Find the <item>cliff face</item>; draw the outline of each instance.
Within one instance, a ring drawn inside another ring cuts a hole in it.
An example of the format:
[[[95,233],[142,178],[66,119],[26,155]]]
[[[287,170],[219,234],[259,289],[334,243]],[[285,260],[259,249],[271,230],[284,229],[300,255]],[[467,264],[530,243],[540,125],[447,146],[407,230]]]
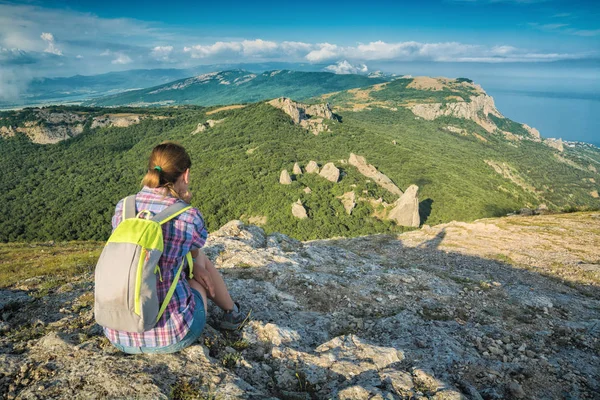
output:
[[[280,109],[290,116],[295,124],[298,124],[304,127],[316,135],[325,131],[330,131],[325,122],[325,120],[337,120],[328,103],[324,104],[320,104],[308,105],[296,102],[288,98],[282,97],[267,102],[272,106]]]
[[[578,398],[595,398],[600,389],[600,359],[596,356],[600,335],[600,306],[598,266],[591,261],[600,257],[597,232],[600,228],[598,212],[482,220],[471,223],[455,222],[402,234],[300,242],[279,233],[267,234],[261,228],[233,221],[211,234],[204,250],[221,271],[234,298],[252,312],[252,319],[242,330],[230,333],[215,330],[221,313],[210,303],[208,323],[200,341],[178,354],[125,356],[112,348],[93,321],[93,265],[86,265],[87,272],[62,281],[50,281],[43,277],[28,278],[0,291],[0,391],[8,398],[181,398],[199,396],[218,398],[369,399],[560,398],[565,393],[577,393]]]
[[[18,133],[24,133],[32,142],[40,144],[52,144],[77,136],[83,132],[85,124],[90,121],[90,129],[108,127],[127,127],[138,123],[147,118],[162,118],[160,117],[141,114],[129,113],[104,114],[85,112],[53,112],[46,109],[35,108],[32,112],[33,116],[28,116],[29,120],[24,121],[16,125],[2,125],[4,119],[0,117],[0,137],[11,137]]]

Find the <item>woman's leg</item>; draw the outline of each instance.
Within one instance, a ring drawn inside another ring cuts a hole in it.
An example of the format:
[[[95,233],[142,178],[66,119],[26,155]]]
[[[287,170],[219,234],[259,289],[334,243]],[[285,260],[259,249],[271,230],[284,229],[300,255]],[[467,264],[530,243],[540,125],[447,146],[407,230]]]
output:
[[[188,282],[192,288],[198,291],[201,295],[203,300],[203,304],[205,312],[205,315],[207,315],[207,293],[205,288],[199,283],[193,279],[189,279]]]
[[[226,311],[231,311],[234,307],[234,303],[230,295],[223,279],[219,271],[214,266],[212,262],[206,256],[203,263],[206,270],[211,276],[214,287],[214,297],[209,297],[217,306]],[[204,293],[206,296],[206,291],[201,284],[194,280],[196,284],[204,289]],[[201,268],[198,266],[194,265],[194,269]],[[196,275],[197,271],[194,271],[194,275]],[[191,286],[195,288],[197,286]]]

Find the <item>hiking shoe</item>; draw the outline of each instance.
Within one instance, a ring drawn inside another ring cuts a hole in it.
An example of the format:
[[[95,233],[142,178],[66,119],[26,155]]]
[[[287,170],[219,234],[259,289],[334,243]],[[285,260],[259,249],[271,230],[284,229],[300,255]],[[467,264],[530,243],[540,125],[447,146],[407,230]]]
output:
[[[220,323],[220,328],[228,330],[236,330],[241,328],[249,319],[251,312],[243,312],[239,303],[235,302],[237,307],[238,311],[234,311],[224,312],[222,319]]]

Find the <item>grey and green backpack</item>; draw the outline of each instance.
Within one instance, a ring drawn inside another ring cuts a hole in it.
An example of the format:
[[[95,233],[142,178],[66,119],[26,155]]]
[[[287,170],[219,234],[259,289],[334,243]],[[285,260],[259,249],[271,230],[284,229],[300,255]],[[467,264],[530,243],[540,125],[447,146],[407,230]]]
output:
[[[162,282],[162,276],[158,262],[164,248],[164,244],[161,226],[192,207],[188,204],[178,201],[150,219],[144,219],[139,216],[150,212],[146,210],[136,213],[135,194],[124,199],[122,221],[112,233],[101,254],[95,269],[95,301],[94,312],[97,323],[104,327],[121,331],[141,333],[153,328],[164,312],[173,294],[186,261],[190,269],[190,279],[192,276],[193,264],[191,254],[187,254],[182,260],[178,270],[163,302],[160,306],[156,287],[158,278]]]

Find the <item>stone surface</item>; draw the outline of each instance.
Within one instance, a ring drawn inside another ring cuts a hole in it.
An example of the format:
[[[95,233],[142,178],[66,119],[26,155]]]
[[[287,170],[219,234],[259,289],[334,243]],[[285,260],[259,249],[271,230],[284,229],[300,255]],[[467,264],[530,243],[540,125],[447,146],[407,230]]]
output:
[[[302,174],[302,170],[298,163],[296,162],[293,167],[293,174],[297,175],[301,175]]]
[[[339,180],[340,172],[338,168],[332,163],[331,162],[326,164],[325,164],[319,173],[319,175],[328,180],[335,183]]]
[[[326,120],[337,120],[328,103],[308,105],[296,102],[288,98],[282,97],[267,102],[272,106],[280,109],[290,116],[293,122],[302,126],[314,134],[318,134],[330,130],[324,122]]]
[[[189,348],[171,355],[123,355],[108,343],[93,318],[93,266],[51,290],[46,278],[30,278],[0,291],[0,349],[0,392],[7,398],[29,399],[40,398],[185,398],[182,393],[203,398],[244,399],[334,399],[338,398],[399,399],[552,399],[575,393],[575,398],[593,399],[600,390],[600,361],[596,350],[600,333],[600,297],[594,276],[580,260],[598,260],[600,249],[596,232],[600,227],[600,213],[591,212],[480,220],[472,223],[454,222],[396,235],[380,235],[301,242],[280,233],[266,234],[263,229],[235,220],[211,233],[203,250],[220,271],[234,299],[251,312],[251,321],[240,331],[229,332],[216,330],[222,312],[209,301],[208,319],[201,338]]]
[[[303,190],[303,192],[308,194],[312,192],[313,191],[309,188],[311,187],[305,187]]]
[[[308,218],[306,210],[303,205],[300,199],[298,201],[292,204],[292,215],[297,218],[302,219]]]
[[[352,211],[356,205],[356,197],[354,192],[353,191],[351,192],[347,192],[336,198],[340,199],[346,211],[346,213],[350,215]]]
[[[319,172],[319,167],[317,163],[315,161],[311,160],[307,165],[305,169],[307,173],[314,173],[318,174]]]
[[[380,186],[392,193],[398,196],[401,196],[403,192],[384,174],[380,172],[373,166],[367,163],[365,157],[357,155],[351,153],[348,162],[351,166],[352,165],[358,169],[358,171],[366,177],[371,179]]]
[[[387,218],[396,222],[398,225],[410,227],[418,227],[420,224],[418,193],[418,186],[412,184],[394,204],[394,208],[388,214]]]
[[[292,183],[291,177],[290,176],[287,170],[283,169],[280,174],[279,183],[282,184],[288,185]]]

